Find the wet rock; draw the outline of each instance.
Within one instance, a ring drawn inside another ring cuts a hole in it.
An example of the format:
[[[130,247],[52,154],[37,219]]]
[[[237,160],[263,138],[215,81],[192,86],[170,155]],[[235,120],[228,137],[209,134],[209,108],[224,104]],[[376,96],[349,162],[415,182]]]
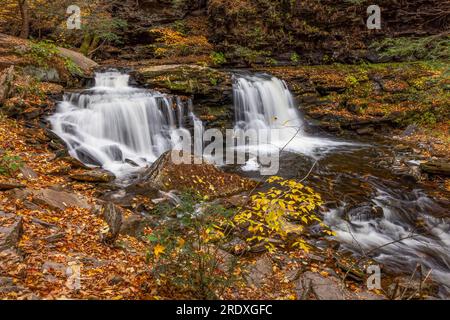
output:
[[[368,221],[378,219],[383,217],[383,209],[370,203],[364,203],[362,204],[358,204],[358,205],[347,208],[345,212],[349,221]]]
[[[85,209],[91,209],[91,207],[84,197],[75,194],[62,191],[57,191],[50,189],[43,189],[41,190],[33,191],[33,202],[40,205],[45,205],[50,207],[51,209],[64,210],[69,207],[77,207]]]
[[[5,213],[0,211],[0,251],[8,249],[16,249],[23,233],[23,217],[13,214]]]
[[[88,150],[83,147],[79,147],[75,152],[76,152],[77,158],[81,160],[82,163],[89,165],[96,166],[100,167],[102,165],[101,161],[100,161],[91,154]]]
[[[139,167],[139,164],[138,164],[132,160],[130,159],[125,159],[124,162],[134,167]]]
[[[107,183],[111,182],[116,179],[115,175],[108,171],[101,169],[94,169],[96,170],[92,170],[75,173],[70,174],[70,178],[74,180],[83,182],[102,183]]]
[[[122,162],[124,159],[123,153],[119,146],[115,145],[112,145],[108,146],[102,147],[102,150],[111,157],[114,161],[118,161]]]
[[[450,176],[450,164],[449,162],[439,161],[430,161],[425,163],[421,163],[420,166],[421,171],[427,173],[431,174],[436,175]]]
[[[410,146],[402,144],[399,144],[394,147],[394,151],[401,152],[411,152],[412,150],[412,148]]]
[[[149,217],[145,217],[141,215],[134,214],[127,218],[123,220],[120,230],[120,234],[124,235],[128,235],[133,237],[140,238],[144,234],[144,230],[148,227],[154,228],[158,225],[157,221]]]
[[[117,239],[122,225],[122,209],[111,202],[108,202],[102,206],[101,211],[101,215],[108,225],[108,229],[102,231],[101,237],[101,241],[109,245],[113,245]]]

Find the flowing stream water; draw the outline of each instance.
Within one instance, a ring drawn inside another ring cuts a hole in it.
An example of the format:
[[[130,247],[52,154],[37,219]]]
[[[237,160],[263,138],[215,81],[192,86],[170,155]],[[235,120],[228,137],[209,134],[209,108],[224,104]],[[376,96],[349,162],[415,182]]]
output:
[[[447,295],[450,287],[450,223],[448,211],[448,199],[435,199],[429,195],[431,191],[415,183],[405,182],[388,168],[379,165],[381,159],[392,157],[392,150],[383,141],[344,141],[336,138],[307,134],[303,120],[285,83],[276,78],[265,75],[248,75],[236,75],[233,88],[236,120],[235,129],[278,130],[278,137],[266,145],[253,146],[253,150],[272,148],[282,149],[279,175],[289,178],[302,178],[308,175],[307,183],[321,193],[329,209],[324,214],[324,221],[335,230],[342,250],[358,255],[367,254],[393,272],[411,275],[419,263],[425,270],[431,270],[431,277],[441,285],[441,295]],[[185,122],[189,121],[198,136],[204,131],[203,123],[194,114],[191,101],[184,101],[157,92],[130,87],[128,75],[117,72],[105,72],[96,74],[95,87],[81,92],[67,93],[50,120],[54,131],[67,143],[70,154],[88,165],[101,166],[121,177],[137,170],[155,161],[157,157],[174,146],[181,131],[187,131]],[[245,166],[225,168],[260,180],[257,170],[259,166],[257,157],[251,157]]]

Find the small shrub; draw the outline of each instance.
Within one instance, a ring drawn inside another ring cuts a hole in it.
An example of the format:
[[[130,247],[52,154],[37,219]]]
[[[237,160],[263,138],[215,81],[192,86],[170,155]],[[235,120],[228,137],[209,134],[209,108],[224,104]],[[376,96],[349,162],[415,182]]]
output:
[[[238,279],[234,274],[234,265],[233,261],[224,268],[219,266],[221,258],[219,254],[218,248],[225,239],[225,235],[229,220],[232,213],[220,206],[203,204],[202,199],[194,194],[186,193],[181,196],[181,203],[176,207],[164,206],[157,208],[157,213],[166,218],[161,220],[161,225],[148,233],[148,239],[150,243],[150,249],[147,256],[153,267],[153,272],[159,284],[164,287],[170,286],[184,297],[200,299],[216,299]],[[177,217],[172,219],[167,219],[168,215]]]
[[[20,157],[11,155],[10,153],[6,153],[0,157],[0,175],[4,175],[4,176],[8,175],[11,176],[23,166],[23,163]]]
[[[219,52],[212,52],[210,56],[211,59],[214,65],[222,65],[226,63],[226,58],[224,54],[225,53]]]
[[[420,38],[409,38],[405,37],[395,38],[388,38],[375,42],[370,47],[378,52],[379,52],[381,57],[393,58],[398,57],[409,60],[431,60],[446,59],[450,58],[450,36],[445,35],[443,36],[432,36]]]
[[[296,53],[292,53],[290,59],[292,63],[297,64],[298,64],[300,60],[300,56]]]
[[[268,250],[272,252],[277,249],[270,239],[278,239],[283,240],[283,248],[292,248],[299,247],[307,252],[310,248],[304,239],[300,236],[305,227],[313,223],[319,223],[326,235],[333,235],[333,233],[321,220],[314,212],[322,203],[321,197],[310,188],[294,180],[285,180],[279,177],[272,177],[267,181],[275,185],[266,192],[260,192],[252,196],[250,206],[235,216],[234,221],[237,225],[246,228],[249,233],[254,235],[247,239],[248,242],[263,242]]]

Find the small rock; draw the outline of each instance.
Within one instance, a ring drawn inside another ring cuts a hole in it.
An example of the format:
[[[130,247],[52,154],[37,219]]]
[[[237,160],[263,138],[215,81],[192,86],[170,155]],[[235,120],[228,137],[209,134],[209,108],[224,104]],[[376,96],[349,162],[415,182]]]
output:
[[[362,128],[356,130],[356,132],[360,135],[369,135],[374,133],[374,128],[370,126]]]
[[[70,178],[74,180],[83,182],[102,183],[107,183],[111,182],[116,179],[115,175],[108,171],[100,169],[94,169],[96,170],[85,171],[78,173],[74,173],[70,175]]]
[[[65,238],[65,233],[56,233],[58,234],[51,235],[44,238],[45,241],[49,243],[57,242]]]
[[[20,169],[20,171],[25,179],[30,180],[37,179],[38,177],[38,175],[33,169],[26,165],[23,165]]]
[[[101,209],[101,215],[108,225],[108,230],[105,230],[105,232],[102,232],[101,237],[102,242],[110,245],[114,244],[118,237],[122,224],[122,209],[111,202],[107,202]]]
[[[120,234],[127,235],[129,235],[133,237],[139,238],[143,235],[145,228],[150,227],[155,227],[158,223],[149,218],[144,217],[141,215],[134,214],[136,215],[132,215],[124,220],[121,226],[120,230]]]
[[[240,255],[244,254],[250,250],[250,248],[247,242],[237,237],[228,242],[223,247],[224,250],[233,254],[234,255]]]
[[[419,129],[417,125],[411,124],[412,125],[408,125],[407,127],[401,135],[404,136],[404,137],[413,135],[414,133],[418,131],[418,129]]]
[[[16,249],[23,233],[23,217],[13,214],[5,213],[0,211],[0,251],[8,249]]]
[[[108,284],[111,285],[117,285],[124,282],[125,281],[122,277],[118,276],[113,276],[108,280]]]

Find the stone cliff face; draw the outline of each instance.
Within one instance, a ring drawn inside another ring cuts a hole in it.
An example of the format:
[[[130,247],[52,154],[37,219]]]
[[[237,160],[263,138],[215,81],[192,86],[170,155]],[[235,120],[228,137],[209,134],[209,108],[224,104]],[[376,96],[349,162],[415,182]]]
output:
[[[215,31],[211,38],[212,42],[222,51],[236,50],[240,47],[266,51],[270,55],[284,59],[283,54],[288,56],[295,52],[313,63],[323,63],[333,59],[342,62],[352,62],[359,58],[367,57],[367,48],[373,40],[389,37],[412,36],[420,36],[441,33],[450,20],[449,5],[435,0],[407,1],[400,1],[390,0],[379,3],[381,8],[382,30],[368,30],[366,23],[367,15],[366,10],[374,1],[363,1],[303,0],[289,1],[245,0],[241,1],[229,0],[213,0],[208,3],[208,16],[211,29]]]
[[[364,0],[347,0],[343,1],[323,0],[212,0],[161,1],[149,0],[134,1],[129,0],[116,7],[116,14],[129,22],[125,37],[127,45],[141,45],[146,46],[154,44],[158,35],[147,32],[151,28],[160,27],[184,29],[194,17],[204,25],[192,25],[186,34],[203,34],[213,47],[211,51],[223,53],[229,65],[244,66],[259,64],[294,64],[298,63],[321,64],[335,62],[352,63],[360,60],[379,61],[380,59],[370,48],[375,41],[387,38],[410,37],[424,37],[432,35],[445,34],[450,22],[450,4],[439,0],[427,0],[409,1],[387,0],[380,3],[382,19],[382,30],[368,30],[366,25],[367,7],[374,3]],[[146,52],[146,57],[152,57],[151,50],[140,50]]]

